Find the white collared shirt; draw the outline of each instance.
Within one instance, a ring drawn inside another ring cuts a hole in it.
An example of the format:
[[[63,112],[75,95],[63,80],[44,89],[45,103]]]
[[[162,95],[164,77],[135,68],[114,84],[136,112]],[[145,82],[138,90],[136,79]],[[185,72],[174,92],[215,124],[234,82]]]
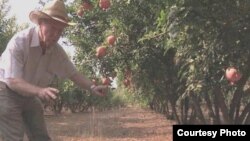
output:
[[[45,54],[42,54],[42,49],[40,46],[38,30],[38,27],[31,27],[20,32],[13,36],[9,42],[7,46],[0,59],[0,81],[6,82],[6,78],[21,78],[32,84],[45,87],[49,85],[54,77],[57,76],[61,78],[68,78],[77,72],[75,67],[61,46],[58,44],[47,49]]]

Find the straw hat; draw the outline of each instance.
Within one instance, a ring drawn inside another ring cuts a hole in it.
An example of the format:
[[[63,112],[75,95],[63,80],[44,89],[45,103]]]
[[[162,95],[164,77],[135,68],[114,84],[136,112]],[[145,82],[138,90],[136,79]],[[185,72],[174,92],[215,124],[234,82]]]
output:
[[[30,12],[29,16],[30,20],[34,23],[39,24],[39,20],[42,19],[53,19],[57,21],[61,22],[67,25],[76,25],[73,23],[69,22],[69,19],[67,14],[65,5],[63,1],[64,0],[52,0],[52,1],[45,5],[43,9],[41,11],[39,10],[35,10]]]

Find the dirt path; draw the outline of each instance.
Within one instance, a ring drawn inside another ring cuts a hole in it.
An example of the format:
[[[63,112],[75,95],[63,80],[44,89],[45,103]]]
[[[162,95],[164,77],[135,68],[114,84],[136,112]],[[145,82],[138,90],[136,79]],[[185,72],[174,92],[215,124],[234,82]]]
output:
[[[48,125],[49,131],[54,141],[172,141],[172,126],[175,122],[167,120],[163,116],[152,111],[138,108],[125,108],[123,109],[112,110],[100,112],[79,113],[75,114],[65,114],[57,116],[46,116],[46,120]]]

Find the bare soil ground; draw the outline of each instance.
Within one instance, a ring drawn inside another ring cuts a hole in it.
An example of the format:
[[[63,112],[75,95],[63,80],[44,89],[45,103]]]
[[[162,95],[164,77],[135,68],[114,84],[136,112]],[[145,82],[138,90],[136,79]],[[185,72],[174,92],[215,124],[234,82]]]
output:
[[[163,116],[159,114],[147,109],[135,108],[124,108],[120,109],[117,109],[99,112],[93,109],[92,112],[80,113],[73,114],[67,113],[55,116],[56,115],[47,115],[46,118],[48,129],[53,140],[56,141],[172,141],[172,126],[174,123],[174,121],[168,120]]]

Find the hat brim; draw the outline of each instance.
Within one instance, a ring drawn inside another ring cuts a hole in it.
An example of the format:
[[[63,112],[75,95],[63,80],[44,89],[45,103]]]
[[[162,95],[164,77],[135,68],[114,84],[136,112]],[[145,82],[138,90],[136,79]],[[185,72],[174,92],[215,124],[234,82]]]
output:
[[[72,26],[77,24],[75,23],[69,22],[56,17],[53,17],[41,11],[35,10],[36,11],[31,11],[29,15],[30,20],[34,23],[37,24],[39,24],[39,20],[42,19],[52,19],[60,22],[68,26]]]

